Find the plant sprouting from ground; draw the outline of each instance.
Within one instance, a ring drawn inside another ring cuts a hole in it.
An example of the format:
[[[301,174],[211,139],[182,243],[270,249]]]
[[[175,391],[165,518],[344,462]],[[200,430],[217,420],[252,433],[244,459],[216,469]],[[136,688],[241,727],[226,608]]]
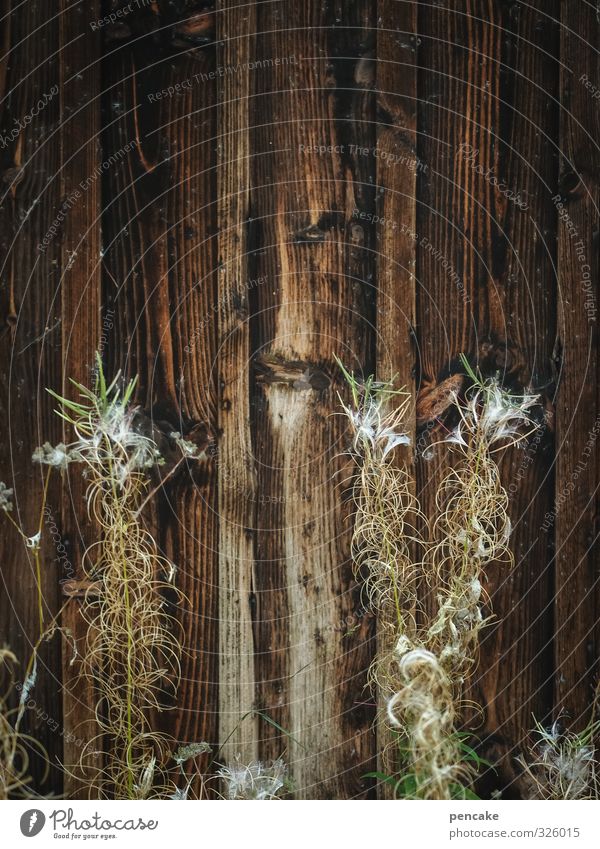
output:
[[[467,796],[478,764],[464,755],[464,741],[458,731],[464,686],[477,661],[480,631],[487,621],[483,613],[485,568],[492,562],[513,563],[508,543],[511,527],[507,512],[508,500],[494,456],[499,448],[520,442],[535,427],[530,412],[537,400],[533,395],[513,396],[504,391],[496,380],[481,380],[463,357],[463,363],[474,384],[464,396],[453,395],[459,418],[459,424],[446,440],[460,451],[459,463],[446,474],[437,493],[437,513],[430,538],[422,540],[406,517],[421,516],[409,474],[392,461],[391,448],[406,441],[402,403],[393,414],[386,411],[395,394],[389,384],[375,384],[372,379],[361,385],[344,370],[344,374],[351,387],[353,407],[343,406],[354,431],[353,452],[360,468],[354,493],[355,510],[354,557],[358,568],[367,567],[366,586],[375,611],[384,616],[384,625],[394,631],[393,647],[376,660],[376,679],[387,700],[387,722],[402,738],[402,757],[415,797],[445,799]],[[419,606],[416,578],[420,575],[436,590],[434,612]],[[421,559],[415,556],[415,546],[423,551]]]
[[[600,730],[600,721],[592,720],[580,734],[562,728],[559,721],[554,722],[550,728],[546,728],[536,720],[527,752],[517,759],[524,770],[525,779],[530,789],[530,798],[549,800],[579,800],[600,798],[600,762],[598,758],[597,736]]]
[[[454,719],[451,700],[445,697],[451,690],[445,676],[424,644],[417,593],[419,577],[423,575],[419,553],[425,543],[417,528],[417,523],[427,526],[413,491],[414,484],[405,464],[398,464],[392,450],[397,446],[410,443],[405,422],[409,400],[406,393],[395,390],[391,382],[377,382],[371,377],[362,383],[340,365],[351,391],[352,405],[341,403],[352,429],[352,455],[358,467],[353,486],[354,518],[352,550],[357,578],[363,581],[372,610],[378,615],[381,633],[380,649],[371,669],[371,679],[378,687],[388,706],[383,720],[393,732],[395,740],[402,739],[403,745],[393,747],[407,771],[394,781],[406,782],[409,775],[414,778],[415,795],[431,795],[434,791],[428,782],[438,760],[448,761],[454,751],[453,741]],[[401,700],[401,720],[397,715],[396,704]],[[440,707],[446,699],[448,705],[442,716]]]
[[[459,417],[459,424],[446,440],[459,454],[458,463],[450,469],[441,483],[436,498],[437,512],[431,541],[425,556],[425,570],[436,589],[437,610],[427,621],[420,650],[398,645],[398,663],[406,684],[390,701],[389,710],[403,728],[403,716],[411,716],[411,739],[415,763],[424,762],[427,786],[436,798],[451,798],[453,788],[457,781],[469,784],[474,776],[473,764],[460,757],[453,732],[460,718],[465,683],[476,666],[479,648],[479,633],[488,621],[483,611],[486,599],[483,587],[487,566],[494,562],[512,566],[513,559],[509,544],[511,525],[508,515],[508,496],[501,480],[494,454],[503,447],[520,443],[536,427],[530,412],[539,399],[532,395],[515,396],[506,392],[495,379],[482,380],[471,368],[464,356],[463,364],[474,385],[462,397],[455,393],[453,398]]]
[[[397,732],[393,732],[398,758],[397,768],[393,774],[378,772],[367,773],[363,778],[374,778],[392,788],[394,799],[417,799],[422,795],[422,787],[419,782],[419,775],[412,768],[413,762],[412,747],[409,740]],[[452,740],[447,741],[449,747],[469,774],[475,774],[483,767],[492,768],[491,764],[479,756],[467,741],[471,739],[471,735],[466,732],[452,732]],[[457,782],[449,787],[450,798],[454,799],[473,800],[479,799],[466,784]]]
[[[131,403],[135,380],[121,390],[119,375],[107,386],[99,357],[96,381],[93,390],[72,382],[80,397],[74,401],[51,393],[60,403],[59,415],[74,428],[75,439],[69,444],[54,447],[46,444],[34,453],[35,460],[62,470],[74,462],[82,464],[88,485],[86,497],[89,516],[99,525],[100,539],[86,550],[82,564],[90,585],[81,609],[88,626],[83,672],[92,678],[98,695],[96,718],[99,729],[98,739],[88,743],[82,755],[81,766],[84,770],[87,753],[106,736],[111,741],[111,754],[105,771],[95,779],[101,790],[118,798],[146,798],[164,792],[163,770],[170,748],[170,739],[153,730],[151,715],[165,707],[165,692],[175,693],[179,676],[181,647],[176,632],[177,625],[166,609],[165,591],[172,593],[173,565],[159,554],[155,540],[142,523],[138,511],[148,484],[147,470],[162,460],[154,441],[141,433],[137,423],[137,412]]]

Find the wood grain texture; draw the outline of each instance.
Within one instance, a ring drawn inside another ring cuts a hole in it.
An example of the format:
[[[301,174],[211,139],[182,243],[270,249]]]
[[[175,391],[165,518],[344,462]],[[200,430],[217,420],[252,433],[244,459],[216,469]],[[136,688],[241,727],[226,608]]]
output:
[[[0,479],[14,490],[13,519],[31,536],[38,528],[46,470],[31,463],[32,450],[46,440],[59,441],[60,428],[45,386],[60,386],[61,372],[60,238],[51,238],[43,250],[37,248],[61,207],[59,111],[59,68],[54,49],[58,41],[58,21],[42,2],[31,2],[14,14],[16,3],[3,4],[0,120],[2,184],[0,198],[0,288],[2,327],[0,337],[0,359],[3,365],[0,381],[0,412],[4,434],[0,444]],[[2,589],[0,596],[0,644],[8,644],[19,660],[15,678],[20,685],[40,633],[34,558],[2,514],[0,542]],[[49,780],[41,781],[46,767],[42,759],[34,755],[32,767],[33,784],[45,792],[62,790],[62,776],[55,766],[62,755],[62,715],[60,691],[60,642],[42,645],[38,661],[38,677],[22,729],[43,741],[52,768]],[[45,625],[58,610],[58,568],[53,542],[45,537],[42,549],[41,587]],[[51,484],[47,500],[58,514],[59,493],[56,481]],[[52,734],[48,723],[61,730]],[[46,94],[45,106],[37,107]]]
[[[551,48],[558,34],[548,4],[505,5],[463,2],[450,11],[439,9],[423,17],[420,69],[420,151],[427,165],[419,198],[418,231],[418,331],[423,379],[437,381],[458,370],[457,355],[465,351],[487,376],[497,372],[514,389],[548,387],[552,374],[552,347],[555,327],[553,277],[555,254],[552,238],[555,212],[551,199],[556,179],[556,152],[551,143],[556,134],[556,110],[557,68]],[[484,750],[500,761],[499,786],[506,787],[514,777],[514,757],[520,740],[531,724],[531,714],[546,716],[551,709],[551,581],[549,540],[537,530],[551,503],[551,440],[546,432],[527,454],[517,449],[503,453],[503,480],[509,489],[516,566],[509,576],[502,567],[488,571],[488,588],[498,623],[483,637],[480,669],[471,682],[471,695],[483,708],[483,722],[473,726]],[[426,509],[433,516],[433,495],[446,464],[437,458],[422,467]],[[544,90],[551,100],[539,96]]]
[[[358,373],[392,377],[414,393],[411,423],[416,451],[404,454],[430,516],[448,452],[423,453],[448,408],[451,389],[461,386],[460,351],[515,390],[541,390],[549,417],[526,450],[506,451],[500,466],[510,497],[515,567],[490,569],[487,584],[497,621],[483,635],[481,662],[469,694],[484,707],[481,722],[465,716],[484,756],[499,763],[499,772],[483,776],[479,790],[517,797],[524,789],[515,759],[534,715],[544,722],[564,710],[578,728],[588,720],[600,644],[597,521],[599,381],[597,358],[599,117],[598,108],[600,26],[596,8],[583,0],[506,0],[319,2],[163,0],[135,5],[114,24],[92,28],[93,19],[127,5],[120,0],[60,3],[56,19],[36,0],[21,5],[5,0],[0,21],[0,358],[0,414],[9,435],[0,441],[0,478],[15,489],[15,517],[34,532],[44,480],[29,458],[36,445],[64,437],[44,388],[66,389],[68,377],[89,382],[94,348],[100,347],[108,374],[140,375],[136,401],[166,460],[152,482],[166,481],[143,515],[163,551],[177,566],[176,584],[186,597],[177,610],[185,646],[180,693],[156,723],[182,743],[208,741],[221,759],[286,758],[298,798],[386,798],[387,789],[365,779],[386,739],[376,721],[378,696],[364,687],[379,633],[351,571],[348,436],[336,393],[345,391],[333,354]],[[82,642],[80,557],[95,531],[84,515],[84,484],[76,471],[50,485],[46,534],[42,578],[46,619],[69,597],[62,621]],[[42,740],[53,763],[74,764],[91,731],[92,694],[69,665],[70,651],[56,639],[44,647],[27,728]],[[8,641],[24,666],[39,629],[33,562],[6,522],[0,536],[0,643]],[[77,775],[42,780],[43,763],[33,761],[35,788],[75,797],[82,791]],[[202,459],[179,463],[173,430],[205,449]],[[13,128],[55,84],[59,93],[11,139]]]
[[[101,39],[88,25],[88,17],[100,17],[99,3],[69,5],[63,2],[60,19],[60,48],[59,52],[61,101],[60,139],[61,167],[58,177],[62,198],[76,198],[64,222],[61,241],[62,377],[60,392],[64,397],[73,397],[69,378],[89,386],[93,381],[94,358],[100,344],[101,310],[101,179],[94,174],[101,161],[100,132]],[[63,759],[66,769],[64,792],[67,797],[76,798],[85,792],[85,779],[94,778],[94,771],[102,768],[101,744],[92,743],[97,733],[94,717],[96,700],[92,683],[80,676],[80,659],[73,662],[73,649],[70,640],[63,640],[62,689],[65,736]],[[87,486],[77,466],[64,479],[60,533],[69,553],[61,578],[83,579],[81,560],[86,548],[97,539],[97,531],[87,514],[85,495]],[[80,612],[81,598],[69,600],[62,615],[61,624],[72,633],[76,641],[79,658],[84,657],[87,629]],[[63,440],[68,443],[72,438],[70,427],[64,426]]]
[[[254,407],[260,512],[257,533],[257,617],[259,641],[261,708],[281,718],[300,745],[275,736],[265,725],[264,751],[271,756],[287,748],[297,794],[302,798],[329,797],[333,793],[349,798],[365,791],[360,777],[374,752],[373,711],[362,688],[373,647],[369,618],[359,616],[359,628],[347,637],[345,623],[356,614],[359,597],[351,576],[348,526],[340,500],[341,460],[334,455],[344,447],[343,424],[336,416],[339,378],[332,356],[337,353],[353,369],[369,368],[372,291],[365,276],[371,262],[362,245],[355,245],[354,208],[373,205],[371,189],[363,184],[372,166],[373,131],[363,119],[372,113],[364,85],[371,77],[368,35],[370,9],[329,8],[313,1],[290,8],[268,3],[258,9],[257,59],[264,63],[254,74],[253,199],[255,276],[267,279],[256,291],[256,318],[253,329],[253,352],[259,386]],[[350,138],[370,149],[362,159],[346,146]],[[259,379],[265,369],[274,379]]]
[[[255,668],[253,618],[255,599],[254,575],[256,504],[256,477],[250,421],[250,321],[252,288],[249,263],[250,175],[249,120],[251,86],[249,64],[254,58],[255,9],[251,4],[240,9],[236,3],[225,0],[219,6],[217,22],[220,44],[218,65],[227,70],[219,86],[218,184],[218,256],[219,338],[218,361],[219,387],[219,638],[219,727],[221,742],[228,740],[224,752],[229,757],[239,755],[246,763],[258,754],[258,732],[255,711]]]
[[[555,608],[556,710],[565,709],[580,729],[590,717],[592,689],[597,680],[599,644],[598,621],[599,608],[598,533],[598,453],[596,436],[600,427],[598,389],[598,227],[600,155],[598,145],[599,118],[597,104],[585,82],[596,83],[599,77],[598,49],[600,28],[595,8],[582,4],[562,3],[561,2],[560,161],[558,244],[559,248],[559,329],[556,346],[558,388],[556,397],[557,429],[555,542],[556,546],[556,601]]]
[[[177,430],[200,448],[213,441],[217,430],[217,374],[216,370],[217,330],[215,314],[218,296],[215,269],[217,264],[215,179],[216,93],[201,80],[181,97],[172,97],[162,104],[158,133],[165,135],[171,154],[171,166],[165,195],[169,264],[168,281],[173,369],[177,387]],[[182,470],[165,492],[159,519],[166,550],[179,571],[177,585],[186,596],[180,616],[184,627],[182,679],[174,710],[168,717],[168,730],[178,742],[206,741],[214,745],[220,740],[218,725],[218,513],[216,468],[213,462],[184,462]],[[178,54],[167,83],[211,73],[215,63],[214,19],[201,30],[202,43]]]
[[[492,212],[493,239],[486,259],[491,271],[488,289],[489,337],[479,349],[484,356],[489,352],[510,387],[539,390],[547,407],[554,373],[552,358],[556,328],[555,233],[556,215],[551,199],[557,179],[557,97],[558,85],[556,3],[541,2],[506,8],[502,20],[503,38],[499,69],[499,121],[487,136],[493,146],[496,173],[525,204],[498,197]],[[510,575],[502,566],[489,572],[489,587],[498,621],[483,638],[481,667],[473,682],[473,692],[486,709],[485,721],[478,735],[483,738],[483,748],[500,761],[499,773],[493,778],[498,788],[508,785],[518,772],[514,759],[532,725],[532,716],[546,720],[552,708],[552,650],[552,539],[538,531],[546,511],[551,509],[554,451],[552,422],[549,418],[525,447],[503,452],[501,466],[510,501],[509,513],[513,524],[511,546],[516,559]],[[511,795],[523,789],[518,780],[505,794]]]
[[[217,502],[215,465],[210,459],[182,462],[166,481],[178,458],[168,433],[178,432],[202,450],[215,436],[217,427],[215,358],[217,339],[216,320],[215,167],[216,91],[205,83],[214,68],[214,21],[200,23],[189,7],[182,16],[158,15],[148,7],[128,16],[132,38],[111,47],[110,61],[106,63],[104,156],[116,158],[104,177],[105,301],[115,311],[114,326],[105,353],[112,374],[119,368],[140,376],[137,399],[148,417],[148,426],[168,462],[153,483],[166,482],[146,513],[146,520],[167,555],[177,567],[176,585],[186,598],[173,612],[180,619],[184,649],[181,684],[173,710],[163,714],[159,724],[180,742],[218,741],[217,710]]]
[[[377,217],[377,313],[376,318],[377,340],[376,360],[378,379],[387,380],[394,377],[397,387],[405,387],[414,399],[406,421],[414,449],[406,449],[399,458],[414,479],[415,473],[414,457],[418,451],[414,403],[415,393],[416,356],[414,330],[416,319],[416,287],[415,283],[417,187],[418,175],[424,168],[417,156],[417,3],[407,3],[400,6],[391,0],[379,0],[377,11]],[[378,744],[381,771],[391,775],[397,766],[392,739],[386,722],[382,721],[379,727]],[[394,798],[391,785],[383,783],[377,789],[382,798]],[[378,640],[380,652],[388,649],[381,630]],[[382,711],[386,706],[380,698]]]

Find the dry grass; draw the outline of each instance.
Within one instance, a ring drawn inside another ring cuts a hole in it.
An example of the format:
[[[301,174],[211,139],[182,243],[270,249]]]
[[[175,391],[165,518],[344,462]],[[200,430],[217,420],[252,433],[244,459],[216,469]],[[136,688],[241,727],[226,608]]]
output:
[[[6,647],[0,650],[0,670],[8,677],[8,683],[0,697],[0,800],[6,800],[10,798],[30,796],[29,787],[30,782],[29,769],[30,751],[37,750],[43,757],[45,754],[43,746],[30,736],[22,733],[20,727],[29,691],[24,687],[21,692],[21,696],[18,705],[12,708],[9,705],[12,693],[15,689],[14,676],[14,669],[18,662],[16,656]]]
[[[600,721],[591,721],[581,733],[576,733],[563,728],[557,720],[549,729],[536,722],[535,729],[531,732],[526,754],[519,756],[518,761],[524,771],[525,779],[530,791],[530,798],[549,800],[583,800],[598,799],[600,795],[600,766],[597,741],[600,725]]]
[[[387,700],[387,723],[397,734],[406,770],[396,783],[404,795],[437,799],[468,797],[478,761],[458,731],[465,682],[477,664],[480,632],[487,622],[483,614],[485,567],[498,560],[510,567],[508,500],[494,456],[497,449],[519,442],[535,427],[528,413],[537,400],[534,396],[510,397],[494,380],[482,381],[463,361],[474,385],[463,397],[453,396],[461,422],[447,440],[460,453],[458,464],[449,470],[437,493],[437,513],[431,533],[423,539],[415,528],[429,526],[413,493],[415,487],[405,467],[396,463],[391,454],[397,445],[409,443],[404,420],[408,402],[406,393],[395,391],[389,383],[377,383],[371,378],[362,384],[342,367],[352,395],[352,406],[341,403],[353,430],[352,453],[359,469],[354,488],[355,519],[353,552],[358,576],[363,579],[371,605],[391,637],[383,642],[392,646],[375,660],[372,677]],[[419,578],[435,588],[437,607],[432,616],[419,604]]]
[[[165,774],[172,747],[172,739],[152,729],[153,712],[164,710],[167,698],[176,692],[180,670],[181,647],[175,621],[167,611],[165,593],[177,596],[172,584],[174,566],[160,555],[154,538],[144,527],[138,512],[148,485],[147,470],[161,459],[154,443],[136,429],[136,411],[130,404],[134,381],[121,392],[118,377],[107,387],[99,360],[97,385],[92,390],[75,383],[79,396],[77,402],[56,396],[61,406],[60,415],[73,426],[76,438],[69,446],[44,446],[33,455],[38,461],[63,468],[74,461],[83,464],[87,487],[88,514],[100,529],[100,539],[87,550],[82,564],[92,586],[80,608],[89,628],[82,672],[92,679],[97,693],[96,716],[99,735],[82,750],[81,770],[89,775],[88,755],[108,737],[111,753],[106,768],[89,780],[105,796],[135,799],[167,794],[172,788]]]

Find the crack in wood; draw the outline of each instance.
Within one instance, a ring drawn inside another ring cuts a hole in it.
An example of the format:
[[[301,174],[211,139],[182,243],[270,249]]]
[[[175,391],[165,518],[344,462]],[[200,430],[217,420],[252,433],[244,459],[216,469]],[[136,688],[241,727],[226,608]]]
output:
[[[312,390],[317,391],[327,390],[331,383],[331,378],[324,370],[315,364],[302,360],[286,360],[275,357],[257,356],[253,362],[257,383],[285,385],[300,391]]]

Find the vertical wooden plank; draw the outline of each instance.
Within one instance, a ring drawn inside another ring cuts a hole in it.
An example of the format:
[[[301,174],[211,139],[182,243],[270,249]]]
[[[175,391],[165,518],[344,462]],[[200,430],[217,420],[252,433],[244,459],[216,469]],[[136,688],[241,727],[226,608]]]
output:
[[[551,141],[556,131],[556,110],[552,108],[552,91],[556,91],[557,73],[552,50],[557,34],[546,4],[479,4],[464,0],[451,10],[436,8],[422,15],[418,29],[422,39],[420,99],[421,154],[427,165],[417,218],[418,318],[422,379],[434,384],[459,369],[456,358],[461,351],[473,357],[488,376],[496,371],[517,391],[527,386],[546,387],[550,381],[554,318],[552,282],[554,259],[552,236],[555,217],[551,200],[556,170]],[[504,569],[489,569],[488,586],[498,623],[484,635],[479,671],[472,680],[471,695],[484,709],[484,723],[475,730],[492,759],[502,761],[497,783],[503,787],[513,779],[513,749],[531,723],[532,712],[541,717],[549,710],[549,697],[552,576],[546,567],[550,557],[547,539],[541,534],[532,541],[531,528],[538,528],[549,503],[547,482],[552,458],[546,433],[523,465],[523,451],[507,451],[502,459],[503,478],[511,493],[512,545],[516,555],[515,569],[509,576]],[[427,510],[433,515],[433,498],[447,454],[439,451],[434,461],[419,464]]]
[[[596,680],[600,642],[598,628],[599,595],[597,498],[598,462],[597,434],[600,429],[600,406],[598,396],[598,226],[600,154],[597,141],[600,125],[597,100],[593,95],[600,83],[600,27],[596,8],[591,4],[561,2],[561,29],[560,132],[561,164],[559,190],[556,199],[559,221],[559,331],[555,348],[560,380],[556,398],[557,444],[555,505],[550,520],[554,517],[556,542],[556,602],[555,606],[556,710],[566,710],[573,725],[581,729],[589,718],[592,688]]]
[[[62,339],[63,372],[61,382],[55,388],[68,397],[72,395],[69,378],[89,386],[93,381],[94,356],[100,342],[101,306],[101,254],[100,211],[101,179],[93,174],[101,162],[100,134],[100,35],[90,27],[90,22],[100,17],[100,4],[96,2],[71,5],[62,0],[60,19],[60,51],[61,120],[60,125],[61,159],[60,179],[61,199],[71,199],[62,227],[61,249]],[[85,783],[93,782],[95,771],[102,768],[101,744],[92,743],[97,733],[95,718],[95,695],[91,682],[80,677],[80,660],[72,664],[73,648],[69,641],[63,641],[62,686],[64,729],[65,796],[72,798],[85,798],[90,795]],[[81,478],[81,468],[75,468],[64,482],[61,536],[68,553],[61,578],[82,579],[81,559],[85,549],[98,537],[86,511],[86,482]],[[77,643],[79,658],[84,655],[87,630],[80,612],[81,598],[72,598],[62,614],[62,625],[71,631]],[[64,442],[73,438],[69,428],[65,428]]]
[[[251,3],[241,8],[232,0],[222,0],[218,5],[219,48],[217,65],[226,70],[219,84],[218,189],[219,269],[218,302],[224,306],[219,312],[219,579],[219,727],[222,742],[229,738],[224,752],[229,757],[239,755],[244,763],[257,757],[257,719],[251,713],[255,707],[254,641],[253,633],[255,499],[256,485],[250,424],[250,273],[248,260],[249,242],[250,192],[249,103],[251,72],[248,65],[254,58],[254,37],[257,12]]]
[[[500,110],[494,150],[494,168],[520,200],[497,198],[493,212],[496,231],[488,260],[491,274],[487,305],[490,317],[491,361],[518,391],[527,386],[540,391],[546,408],[554,379],[553,346],[556,330],[556,213],[551,199],[557,178],[558,70],[558,4],[543,0],[528,4],[518,4],[505,8],[502,20],[502,47],[499,94]],[[472,689],[487,710],[480,737],[488,736],[483,745],[501,764],[500,773],[486,777],[498,787],[511,781],[521,741],[532,726],[532,715],[545,720],[551,708],[552,644],[553,621],[551,610],[553,587],[551,538],[538,532],[546,511],[551,507],[554,453],[552,422],[549,418],[525,448],[503,452],[502,477],[509,493],[513,529],[511,544],[515,557],[514,571],[508,576],[503,568],[489,572],[492,607],[499,621],[482,640],[482,661]],[[520,791],[518,782],[504,794]]]
[[[215,83],[206,81],[215,68],[215,15],[203,16],[195,3],[171,27],[173,45],[184,48],[164,70],[163,88],[189,78],[194,83],[180,95],[163,100],[157,123],[149,131],[163,136],[170,155],[169,173],[164,190],[166,213],[165,229],[168,248],[168,278],[161,285],[167,287],[174,377],[177,382],[176,429],[199,448],[215,443],[218,434],[217,385],[218,294],[217,265],[216,149],[217,121]],[[219,662],[218,657],[218,526],[217,462],[210,460],[184,462],[182,471],[168,484],[160,514],[160,534],[169,555],[178,568],[177,586],[186,596],[180,616],[184,631],[184,654],[182,660],[182,677],[174,712],[166,718],[168,730],[181,742],[206,741],[216,748],[220,741],[218,699]],[[160,416],[160,402],[152,408]],[[197,762],[202,768],[207,760]]]
[[[28,535],[37,532],[46,470],[34,466],[30,458],[35,447],[47,440],[58,441],[60,429],[44,387],[60,385],[60,353],[61,323],[59,282],[60,242],[54,238],[39,247],[61,205],[60,195],[59,72],[55,51],[58,40],[58,22],[53,11],[35,0],[25,5],[4,3],[1,40],[3,47],[0,76],[1,144],[0,156],[3,178],[0,197],[0,361],[4,364],[0,380],[0,413],[5,435],[0,442],[0,479],[15,491],[13,517]],[[3,515],[0,551],[2,590],[0,597],[0,642],[8,644],[20,661],[16,674],[21,683],[40,632],[35,562]],[[43,644],[38,661],[38,676],[22,728],[45,745],[50,766],[62,760],[62,716],[60,692],[60,643]],[[46,534],[42,542],[41,590],[45,624],[58,609],[56,553]],[[61,791],[61,775],[52,767],[49,782],[40,783],[47,764],[35,755],[32,762],[33,786],[38,792]],[[53,484],[48,501],[57,508],[57,489]],[[51,723],[61,730],[52,734]]]
[[[175,583],[187,598],[174,613],[182,623],[184,648],[181,682],[174,710],[161,716],[160,724],[180,742],[206,741],[217,744],[217,514],[215,462],[208,460],[182,462],[175,474],[166,479],[178,457],[167,435],[174,430],[203,449],[217,431],[215,363],[217,330],[215,221],[215,167],[214,17],[201,14],[202,4],[192,3],[178,13],[168,6],[162,14],[155,4],[134,9],[126,18],[132,37],[118,45],[112,42],[106,63],[104,157],[112,163],[104,175],[104,205],[105,303],[114,310],[114,330],[108,333],[106,356],[111,374],[120,369],[140,377],[137,399],[148,418],[148,425],[168,463],[156,472],[155,483],[166,482],[146,514],[147,523],[177,568]]]
[[[254,407],[259,508],[255,573],[258,668],[260,707],[292,733],[304,749],[263,725],[261,751],[270,757],[287,750],[298,798],[351,798],[365,791],[361,777],[374,754],[373,709],[363,688],[373,649],[371,621],[359,613],[359,591],[354,582],[349,555],[349,505],[340,503],[341,472],[349,472],[338,452],[344,448],[344,422],[337,415],[337,370],[331,355],[337,354],[354,370],[372,370],[372,227],[357,227],[354,210],[375,211],[369,180],[374,174],[373,101],[364,90],[372,85],[373,5],[323,4],[311,1],[291,6],[275,3],[258,6],[257,67],[253,74],[254,116],[252,216],[255,222],[253,277],[267,281],[255,289],[256,316],[252,347],[257,385]]]
[[[394,376],[398,387],[406,387],[414,400],[416,361],[413,336],[416,317],[415,265],[416,261],[416,204],[418,175],[423,169],[417,150],[417,3],[398,4],[392,0],[379,0],[377,12],[378,31],[377,36],[377,184],[378,192],[377,215],[377,371],[379,379],[386,380]],[[394,770],[393,749],[388,745],[393,741],[385,723],[379,725],[378,750],[388,752],[389,757],[380,757],[380,769],[388,774]],[[414,479],[415,474],[414,451],[406,450],[401,459]],[[414,446],[416,442],[415,407],[413,402],[407,422]],[[378,789],[382,797],[394,797],[390,784],[381,784]],[[383,641],[384,627],[379,635],[379,650],[390,649]]]

